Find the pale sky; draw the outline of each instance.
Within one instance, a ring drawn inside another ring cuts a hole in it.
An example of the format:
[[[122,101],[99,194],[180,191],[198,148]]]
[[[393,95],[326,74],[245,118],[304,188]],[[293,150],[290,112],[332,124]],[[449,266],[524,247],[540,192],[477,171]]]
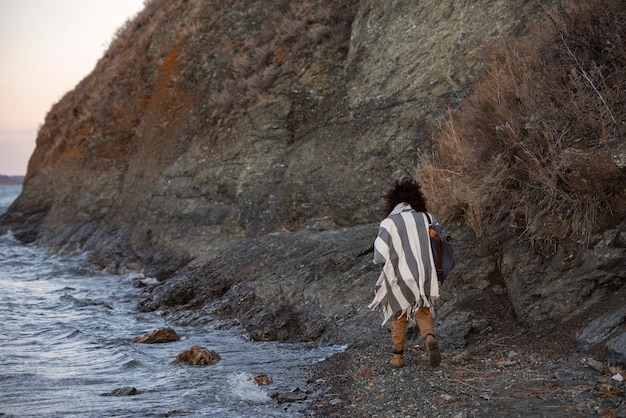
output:
[[[0,0],[0,174],[11,175],[22,175],[26,173],[28,160],[34,149],[37,130],[43,124],[45,116],[51,107],[93,70],[97,61],[104,53],[117,29],[143,9],[144,0]]]

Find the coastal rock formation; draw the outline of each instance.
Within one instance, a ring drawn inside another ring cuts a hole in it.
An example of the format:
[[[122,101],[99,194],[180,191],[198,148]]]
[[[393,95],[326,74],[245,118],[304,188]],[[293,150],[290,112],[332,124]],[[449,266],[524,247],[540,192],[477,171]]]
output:
[[[556,2],[460,1],[353,0],[338,2],[280,0],[207,2],[151,0],[139,15],[122,27],[92,73],[54,105],[39,132],[21,195],[0,220],[0,233],[11,230],[16,238],[58,251],[88,252],[93,263],[112,272],[141,271],[159,283],[146,287],[142,310],[164,309],[173,321],[202,322],[210,314],[236,318],[256,340],[316,340],[330,343],[364,339],[380,325],[378,315],[366,309],[378,274],[372,260],[372,244],[381,215],[381,198],[392,179],[412,172],[420,155],[430,152],[430,124],[458,104],[483,66],[482,46],[507,34],[521,35]],[[623,208],[615,208],[615,218],[599,228],[585,254],[558,253],[550,258],[541,258],[504,224],[494,225],[488,236],[477,239],[465,225],[448,225],[456,243],[457,265],[445,285],[438,320],[442,336],[459,344],[518,322],[572,335],[610,305],[624,303],[625,248]],[[626,331],[621,324],[589,349]]]
[[[92,73],[50,110],[39,133],[22,193],[11,209],[24,218],[24,227],[15,229],[16,236],[54,247],[95,251],[94,258],[112,269],[137,262],[152,264],[156,247],[172,258],[172,271],[194,258],[204,258],[231,240],[285,231],[335,229],[378,221],[380,196],[392,178],[409,172],[416,162],[418,152],[427,152],[429,143],[426,116],[441,115],[457,96],[466,94],[467,84],[482,64],[479,46],[484,40],[523,30],[525,19],[541,11],[529,1],[514,5],[504,1],[458,6],[455,1],[414,3],[406,2],[349,1],[329,4],[318,1],[287,3],[279,0],[205,5],[181,1],[168,2],[154,0],[120,31]]]

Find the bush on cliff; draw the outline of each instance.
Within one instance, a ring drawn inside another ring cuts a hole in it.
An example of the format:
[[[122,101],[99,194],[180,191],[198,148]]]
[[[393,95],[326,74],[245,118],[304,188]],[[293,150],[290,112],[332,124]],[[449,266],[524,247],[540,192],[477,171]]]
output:
[[[573,248],[585,246],[601,217],[623,209],[626,102],[626,11],[621,0],[577,1],[549,17],[545,25],[524,38],[512,39],[488,49],[488,68],[477,81],[471,96],[463,100],[459,111],[453,112],[436,130],[432,156],[423,156],[417,175],[424,184],[431,206],[436,208],[444,220],[466,222],[479,237],[491,225],[504,221],[542,253],[551,254],[563,243]]]

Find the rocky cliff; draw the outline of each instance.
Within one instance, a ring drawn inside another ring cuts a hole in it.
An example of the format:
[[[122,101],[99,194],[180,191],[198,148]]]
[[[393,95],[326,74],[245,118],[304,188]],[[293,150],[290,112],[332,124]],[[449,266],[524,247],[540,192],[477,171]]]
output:
[[[11,230],[18,239],[62,251],[88,251],[94,263],[115,272],[140,271],[157,278],[161,284],[147,290],[142,310],[165,309],[174,321],[202,321],[208,312],[238,319],[256,339],[348,341],[368,335],[378,327],[379,317],[366,309],[377,274],[370,260],[384,191],[393,179],[412,172],[420,154],[429,153],[431,137],[428,122],[441,117],[471,90],[471,83],[484,65],[482,45],[507,35],[522,35],[533,22],[542,21],[553,2],[515,1],[402,1],[350,0],[335,2],[151,0],[139,15],[122,28],[94,70],[52,108],[39,132],[21,195],[1,220],[2,231]],[[624,303],[624,226],[621,218],[611,227],[600,231],[588,254],[570,261],[561,254],[544,261],[513,237],[508,240],[506,227],[494,233],[499,239],[477,239],[462,225],[448,225],[457,238],[457,266],[438,316],[442,333],[454,344],[513,323],[540,324],[552,331],[555,321],[570,321],[581,329],[589,322],[587,315],[604,297],[619,305]],[[625,317],[618,315],[614,325],[595,338],[593,345],[617,335]]]

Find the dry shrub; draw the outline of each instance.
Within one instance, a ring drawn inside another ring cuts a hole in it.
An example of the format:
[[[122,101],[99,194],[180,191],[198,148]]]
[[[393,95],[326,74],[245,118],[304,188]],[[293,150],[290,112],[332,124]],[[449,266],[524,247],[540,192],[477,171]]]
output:
[[[355,8],[348,2],[335,2],[328,4],[314,0],[299,2],[290,2],[270,13],[257,30],[252,30],[242,46],[229,48],[231,54],[232,80],[226,80],[219,91],[214,92],[210,102],[220,106],[222,112],[227,112],[233,108],[250,109],[259,106],[258,98],[271,96],[269,91],[273,89],[275,81],[284,73],[292,73],[295,68],[308,66],[313,55],[323,57],[335,50],[342,54],[346,53],[349,40],[350,26],[355,14]]]
[[[417,173],[432,207],[436,207],[442,219],[449,221],[457,220],[465,222],[480,236],[493,224],[508,220],[513,230],[527,239],[542,253],[552,253],[564,241],[581,247],[587,244],[601,210],[610,210],[612,199],[620,193],[623,171],[615,157],[623,145],[626,114],[626,70],[626,12],[621,0],[577,1],[553,15],[547,24],[524,39],[510,39],[489,49],[487,60],[489,68],[477,81],[472,95],[463,101],[458,112],[452,114],[436,128],[432,155],[422,157]]]
[[[176,124],[182,114],[192,115],[205,125],[205,138],[212,138],[212,131],[223,132],[222,126],[214,130],[218,123],[234,124],[247,112],[272,105],[279,98],[292,100],[295,110],[287,124],[294,133],[303,112],[314,113],[318,97],[323,96],[330,87],[330,78],[313,77],[315,65],[323,65],[323,71],[338,73],[349,45],[351,24],[356,12],[357,1],[329,2],[314,0],[291,2],[283,0],[244,2],[223,1],[191,2],[186,1],[146,0],[144,10],[118,30],[99,67],[100,77],[94,84],[94,91],[106,86],[107,97],[91,104],[88,109],[98,117],[102,116],[128,131],[136,127],[137,132],[152,126],[186,129]],[[143,112],[149,104],[150,114],[158,116],[154,121],[146,118]]]

